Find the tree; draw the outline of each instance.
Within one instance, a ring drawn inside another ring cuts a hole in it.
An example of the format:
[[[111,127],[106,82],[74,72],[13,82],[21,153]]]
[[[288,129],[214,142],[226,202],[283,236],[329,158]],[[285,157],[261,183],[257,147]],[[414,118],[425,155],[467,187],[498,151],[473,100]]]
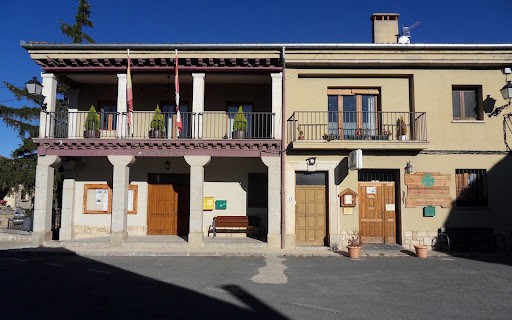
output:
[[[21,89],[11,83],[4,81],[5,87],[15,96],[18,101],[24,100],[31,103],[20,107],[10,106],[0,104],[0,121],[2,121],[9,127],[16,131],[21,140],[20,146],[12,152],[11,159],[0,157],[0,196],[3,196],[12,190],[17,190],[21,184],[27,192],[33,193],[35,185],[35,170],[37,162],[37,147],[31,138],[38,137],[39,131],[38,123],[40,115],[40,97],[34,96],[29,94],[26,88]],[[93,28],[93,24],[90,19],[91,10],[90,5],[88,0],[79,0],[79,3],[74,25],[69,25],[60,20],[60,28],[64,35],[70,38],[73,43],[82,43],[87,40],[90,43],[95,43],[93,39],[82,30],[85,28]],[[66,84],[59,82],[57,88],[57,99],[56,112],[67,110],[69,88]],[[57,190],[61,190],[62,180],[62,170],[60,167],[56,172],[54,191],[54,199],[58,202],[59,196]],[[58,207],[59,203],[55,203],[54,206]]]
[[[40,109],[37,97],[30,95],[25,88],[21,89],[7,82],[3,82],[7,89],[20,101],[23,99],[34,102],[37,106],[31,106],[11,107],[0,104],[0,120],[4,122],[7,126],[15,130],[21,140],[21,144],[11,154],[12,159],[2,158],[0,162],[0,195],[4,195],[14,189],[16,191],[21,184],[29,192],[33,191],[35,184],[35,168],[37,160],[37,156],[36,151],[37,147],[32,140],[33,137],[37,137],[39,131],[37,123],[39,119]]]
[[[80,0],[79,3],[77,13],[75,17],[75,24],[71,25],[67,24],[60,20],[60,28],[64,35],[72,39],[72,43],[84,43],[84,41],[91,43],[95,43],[95,41],[87,34],[82,30],[86,27],[93,29],[94,26],[90,18],[91,11],[89,1],[87,0]]]

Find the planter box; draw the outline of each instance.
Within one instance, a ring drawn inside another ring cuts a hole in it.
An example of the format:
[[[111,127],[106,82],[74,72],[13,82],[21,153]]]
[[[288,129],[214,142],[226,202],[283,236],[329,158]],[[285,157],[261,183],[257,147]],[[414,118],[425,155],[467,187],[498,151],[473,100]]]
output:
[[[160,139],[164,139],[166,138],[166,134],[165,130],[163,130],[151,129],[149,132],[149,138]]]
[[[84,138],[100,138],[100,131],[98,130],[84,130]]]

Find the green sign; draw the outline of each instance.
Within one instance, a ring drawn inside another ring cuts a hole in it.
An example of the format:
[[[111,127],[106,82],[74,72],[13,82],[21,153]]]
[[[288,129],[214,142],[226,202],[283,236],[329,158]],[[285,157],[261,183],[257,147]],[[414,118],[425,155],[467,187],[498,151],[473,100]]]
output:
[[[430,187],[434,186],[435,182],[435,180],[433,176],[431,174],[427,173],[422,176],[421,182],[424,187]]]
[[[226,210],[227,206],[227,200],[216,200],[215,203],[215,209],[218,210]]]

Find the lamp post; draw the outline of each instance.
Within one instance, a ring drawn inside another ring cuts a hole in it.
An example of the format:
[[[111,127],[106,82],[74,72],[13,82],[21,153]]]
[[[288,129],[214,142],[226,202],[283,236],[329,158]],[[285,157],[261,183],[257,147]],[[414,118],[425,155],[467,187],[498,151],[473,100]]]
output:
[[[42,90],[43,86],[42,85],[36,78],[37,77],[32,77],[34,78],[26,82],[26,87],[29,94],[36,96],[36,97],[39,101],[40,106],[43,112],[46,112],[46,103],[44,103],[44,95],[42,95]]]

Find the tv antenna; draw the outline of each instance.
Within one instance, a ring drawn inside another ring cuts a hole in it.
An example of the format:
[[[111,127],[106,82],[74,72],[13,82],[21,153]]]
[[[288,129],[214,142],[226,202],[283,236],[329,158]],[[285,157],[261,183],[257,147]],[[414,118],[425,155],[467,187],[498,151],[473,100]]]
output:
[[[421,23],[418,21],[413,24],[414,25],[409,26],[405,26],[403,27],[401,36],[399,37],[398,42],[400,44],[410,44],[410,31],[414,28],[416,27]]]

